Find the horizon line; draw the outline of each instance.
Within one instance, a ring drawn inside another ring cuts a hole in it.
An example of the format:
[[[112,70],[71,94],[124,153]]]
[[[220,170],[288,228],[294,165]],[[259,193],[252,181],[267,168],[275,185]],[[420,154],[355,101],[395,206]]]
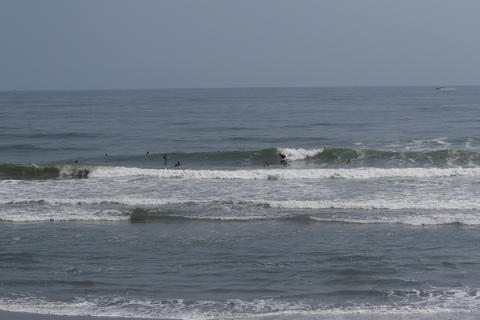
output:
[[[162,87],[139,88],[141,87],[133,88],[80,88],[58,89],[0,89],[0,93],[23,92],[48,92],[71,91],[134,91],[138,90],[139,91],[143,90],[147,91],[160,90],[205,90],[228,89],[252,89],[299,88],[395,88],[420,87],[443,88],[472,87],[476,87],[480,86],[479,84],[463,84],[461,85],[328,85],[284,86],[227,86],[223,87],[219,86],[193,87]]]

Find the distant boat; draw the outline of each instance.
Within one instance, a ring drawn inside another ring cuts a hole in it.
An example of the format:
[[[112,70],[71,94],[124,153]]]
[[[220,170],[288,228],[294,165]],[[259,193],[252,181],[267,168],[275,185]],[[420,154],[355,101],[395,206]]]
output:
[[[443,91],[454,91],[457,89],[450,87],[436,87],[436,90]]]

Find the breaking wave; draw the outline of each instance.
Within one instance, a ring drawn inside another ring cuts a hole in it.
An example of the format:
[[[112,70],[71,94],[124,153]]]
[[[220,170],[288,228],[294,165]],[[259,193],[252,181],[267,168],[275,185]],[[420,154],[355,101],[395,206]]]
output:
[[[0,179],[30,180],[45,179],[70,178],[87,178],[90,171],[93,166],[63,165],[47,165],[25,164],[0,164]]]
[[[0,310],[15,312],[25,312],[41,314],[72,316],[85,316],[166,319],[202,320],[209,319],[345,319],[345,317],[359,319],[381,319],[386,315],[405,315],[400,319],[406,319],[412,317],[422,319],[433,319],[437,316],[451,314],[457,316],[463,313],[472,316],[465,319],[473,319],[478,316],[479,308],[479,293],[476,289],[463,288],[465,289],[427,290],[408,289],[400,290],[375,290],[331,292],[332,295],[341,294],[355,298],[360,295],[383,297],[395,303],[392,304],[356,304],[352,302],[344,306],[336,306],[332,304],[319,302],[307,297],[260,298],[248,300],[239,299],[211,300],[168,299],[156,300],[140,298],[114,296],[93,298],[76,298],[71,301],[56,301],[30,296],[10,298],[6,297],[0,299]]]
[[[167,155],[170,161],[181,161],[191,165],[212,166],[263,166],[264,163],[279,164],[280,154],[284,155],[289,162],[303,162],[307,164],[316,166],[343,165],[350,159],[352,165],[359,166],[393,167],[400,166],[440,167],[453,166],[471,166],[480,165],[480,152],[468,150],[446,150],[424,151],[394,151],[322,147],[309,149],[299,148],[273,148],[257,150],[187,153],[171,153]],[[129,162],[145,162],[145,156],[113,156],[108,158],[116,163]],[[149,160],[162,164],[164,154],[150,154]]]
[[[299,223],[335,223],[358,224],[399,224],[419,226],[434,225],[480,225],[480,202],[475,200],[467,201],[421,201],[415,202],[398,200],[394,201],[376,200],[364,201],[360,200],[352,201],[310,201],[288,200],[283,201],[263,200],[230,200],[210,199],[196,200],[141,198],[122,197],[117,199],[29,199],[0,202],[0,221],[9,222],[93,221],[122,221],[139,222],[158,221],[163,222],[206,221],[246,222],[273,220],[281,220]]]
[[[169,165],[165,165],[162,154],[151,154],[146,162],[145,157],[113,156],[103,159],[84,159],[81,164],[71,162],[67,164],[0,164],[0,179],[47,179],[104,177],[140,175],[148,175],[163,178],[207,179],[259,179],[348,178],[417,177],[439,177],[463,175],[477,176],[480,165],[480,152],[451,150],[420,152],[403,152],[333,148],[298,149],[290,148],[273,148],[264,150],[196,153],[176,153],[168,154]],[[182,162],[186,170],[175,170],[167,167],[178,160]],[[289,166],[285,168],[280,166],[280,155],[284,155]],[[266,162],[270,167],[264,169]]]
[[[148,169],[121,167],[98,167],[91,170],[88,177],[97,178],[122,177],[135,176],[147,176],[165,179],[221,179],[228,180],[232,179],[251,180],[306,179],[367,179],[390,178],[436,178],[462,176],[471,177],[476,177],[480,176],[480,167],[472,168],[463,168],[459,167],[455,168],[354,168],[348,169],[344,168],[334,169],[289,169],[285,168],[279,169],[274,168],[241,170],[197,170],[181,169],[177,170],[173,169]]]
[[[169,169],[150,169],[131,167],[117,167],[86,165],[79,166],[75,165],[56,165],[46,166],[33,164],[29,165],[3,164],[0,168],[0,179],[28,180],[68,178],[108,178],[138,176],[147,176],[165,179],[221,179],[228,180],[232,179],[253,180],[303,179],[359,179],[382,178],[432,178],[458,176],[466,176],[475,177],[480,175],[480,168],[464,168],[460,167],[452,168],[362,168],[312,169],[267,168],[261,169],[213,170]]]
[[[392,178],[437,178],[462,176],[467,177],[480,177],[480,167],[466,168],[461,167],[449,168],[359,168],[313,169],[270,168],[258,169],[214,170],[170,169],[149,169],[129,167],[85,166],[66,165],[60,166],[14,165],[0,165],[0,179],[28,180],[39,179],[82,178],[116,178],[137,176],[152,177],[163,179],[210,179],[231,180],[235,179],[246,180],[272,180],[311,179],[369,179]]]

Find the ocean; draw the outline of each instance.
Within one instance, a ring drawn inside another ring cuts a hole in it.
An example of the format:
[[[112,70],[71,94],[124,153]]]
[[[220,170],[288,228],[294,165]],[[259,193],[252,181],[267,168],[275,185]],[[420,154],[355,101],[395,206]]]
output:
[[[480,315],[480,87],[346,87],[342,88],[267,88],[0,92],[0,310],[48,314],[167,319],[475,319]]]

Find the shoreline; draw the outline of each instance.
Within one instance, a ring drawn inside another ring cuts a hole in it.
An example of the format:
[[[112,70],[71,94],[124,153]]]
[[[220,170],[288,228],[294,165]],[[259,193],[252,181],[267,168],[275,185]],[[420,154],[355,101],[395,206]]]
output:
[[[479,318],[479,310],[439,312],[418,313],[414,312],[399,313],[383,312],[378,313],[362,312],[330,313],[323,314],[304,312],[294,313],[286,312],[259,315],[258,317],[246,317],[242,316],[237,318],[233,317],[228,317],[228,319],[245,319],[247,318],[259,320],[275,320],[279,319],[288,320],[295,320],[299,319],[304,320],[409,320],[413,318],[420,320],[449,320],[453,319],[462,320],[475,320]],[[87,315],[83,316],[77,315],[65,315],[43,314],[24,312],[17,312],[0,310],[0,319],[5,320],[154,320],[183,320],[176,318],[144,318],[108,316],[93,316]],[[226,318],[210,318],[213,320],[222,320]]]
[[[0,319],[5,320],[152,320],[152,318],[140,318],[124,317],[93,316],[87,315],[86,316],[74,315],[64,315],[48,314],[44,314],[24,312],[20,312],[8,311],[0,310]],[[153,318],[159,320],[162,318]]]

